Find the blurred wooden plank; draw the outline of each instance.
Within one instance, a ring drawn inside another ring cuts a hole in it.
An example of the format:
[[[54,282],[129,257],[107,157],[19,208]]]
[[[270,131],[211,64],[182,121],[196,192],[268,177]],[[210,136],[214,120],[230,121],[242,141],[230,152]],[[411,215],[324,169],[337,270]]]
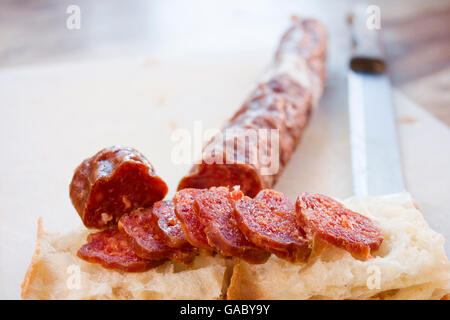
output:
[[[422,14],[419,14],[402,19],[388,20],[383,22],[384,34],[384,40],[392,78],[394,85],[401,85],[410,81],[414,81],[428,75],[441,70],[450,65],[450,2],[446,8]]]
[[[278,2],[267,0],[250,0],[243,3],[236,0],[211,4],[205,0],[194,0],[187,2],[176,0],[169,3],[158,0],[135,0],[124,2],[120,0],[79,0],[75,2],[82,10],[82,29],[70,32],[65,26],[67,5],[76,4],[69,0],[1,0],[0,5],[0,67],[58,62],[91,58],[104,58],[153,52],[160,49],[166,53],[179,52],[190,46],[202,52],[208,39],[220,39],[223,48],[238,44],[243,50],[254,47],[262,33],[267,40],[275,37],[276,22],[294,12],[302,12],[307,15],[316,16],[326,22],[331,32],[330,42],[340,43],[340,47],[329,56],[342,65],[341,72],[345,72],[348,36],[343,21],[357,0],[342,0],[337,4],[332,0],[319,0],[312,2],[301,0],[286,0]],[[379,0],[374,3],[380,6],[385,44],[393,84],[419,103],[425,102],[424,107],[449,125],[450,101],[440,82],[448,77],[440,72],[450,72],[450,2],[438,0]],[[433,75],[438,73],[437,79],[433,81]],[[212,47],[218,44],[210,41]],[[248,45],[240,46],[239,41]]]
[[[409,97],[450,127],[450,67],[447,68],[423,78],[405,83],[400,87],[401,91]]]
[[[394,86],[398,87],[409,97],[418,103],[443,122],[450,126],[450,11],[450,3],[446,2],[438,8],[415,13],[402,18],[398,17],[383,21],[385,47],[389,65],[390,75]]]
[[[400,57],[393,59],[389,59],[389,64],[391,76],[394,85],[400,86],[411,81],[415,81],[440,71],[450,66],[450,38],[448,39],[428,42],[422,45],[418,45]]]

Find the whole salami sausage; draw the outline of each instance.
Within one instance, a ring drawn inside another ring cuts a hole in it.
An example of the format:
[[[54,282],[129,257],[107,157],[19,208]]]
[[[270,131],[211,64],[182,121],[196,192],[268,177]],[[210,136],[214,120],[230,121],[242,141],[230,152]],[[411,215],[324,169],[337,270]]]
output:
[[[180,181],[178,190],[186,188],[208,188],[214,186],[225,186],[232,187],[237,184],[246,195],[253,197],[262,189],[272,187],[288,162],[303,133],[313,109],[316,107],[323,92],[325,83],[326,31],[318,21],[309,19],[294,19],[293,25],[284,35],[276,53],[274,63],[262,80],[243,105],[215,137],[205,145],[200,163],[193,166],[189,174]]]
[[[154,173],[154,169],[148,160],[139,152],[133,148],[113,146],[100,151],[92,157],[85,160],[76,168],[70,187],[70,196],[73,204],[87,228],[103,228],[116,226],[119,219],[122,215],[142,207],[149,207],[155,202],[163,199],[168,190],[166,183]]]

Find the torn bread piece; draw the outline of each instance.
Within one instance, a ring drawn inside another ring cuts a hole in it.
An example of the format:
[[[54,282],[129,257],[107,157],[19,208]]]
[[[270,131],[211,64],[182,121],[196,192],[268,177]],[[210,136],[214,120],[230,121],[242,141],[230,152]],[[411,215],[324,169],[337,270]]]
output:
[[[305,263],[294,264],[272,256],[265,264],[252,265],[240,260],[232,272],[232,260],[227,260],[219,256],[198,256],[190,267],[170,262],[143,273],[126,273],[105,269],[99,265],[86,262],[76,257],[76,251],[83,244],[89,232],[83,229],[64,235],[49,234],[44,231],[40,220],[36,251],[22,285],[22,298],[27,299],[212,299],[223,298],[224,288],[228,287],[228,299],[445,299],[450,297],[450,266],[444,250],[444,240],[442,236],[430,229],[408,193],[395,195],[344,200],[344,205],[368,217],[383,230],[384,240],[380,248],[373,253],[373,258],[363,261],[355,259],[348,252],[331,245],[320,255]],[[228,275],[233,272],[230,285]]]
[[[346,251],[330,245],[323,252],[306,263],[293,264],[273,256],[264,264],[252,265],[241,260],[236,264],[228,291],[228,299],[444,299],[449,297],[450,289],[450,265],[444,251],[444,237],[430,228],[408,193],[401,193],[386,196],[359,198],[351,198],[342,202],[345,206],[371,219],[384,232],[384,240],[380,248],[373,253],[373,258],[363,261],[355,259]]]
[[[182,264],[167,262],[160,266],[145,272],[137,273],[129,273],[106,269],[99,265],[81,260],[76,256],[76,252],[85,242],[89,231],[83,228],[65,235],[51,234],[44,231],[41,220],[39,220],[37,243],[36,250],[22,285],[22,299],[29,299],[218,299],[223,298],[224,275],[233,261],[219,256],[198,256],[190,266]]]

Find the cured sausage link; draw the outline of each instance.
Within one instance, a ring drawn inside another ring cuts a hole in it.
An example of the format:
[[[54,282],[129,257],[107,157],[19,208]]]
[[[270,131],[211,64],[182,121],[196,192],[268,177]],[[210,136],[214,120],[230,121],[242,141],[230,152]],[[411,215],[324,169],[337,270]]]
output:
[[[247,100],[215,137],[204,146],[201,163],[194,165],[189,174],[180,181],[178,190],[186,188],[209,188],[213,186],[224,186],[231,187],[238,185],[245,194],[252,197],[265,188],[270,188],[275,184],[283,169],[288,162],[303,133],[311,114],[323,92],[325,80],[326,36],[325,28],[315,20],[295,19],[293,25],[284,35],[276,53],[273,65]]]
[[[150,207],[153,203],[162,199],[168,191],[166,183],[160,177],[155,174],[153,167],[147,159],[139,152],[133,148],[114,146],[100,151],[92,157],[85,160],[76,168],[70,187],[70,196],[73,204],[86,227],[99,229],[116,226],[118,221],[122,215],[142,207]]]

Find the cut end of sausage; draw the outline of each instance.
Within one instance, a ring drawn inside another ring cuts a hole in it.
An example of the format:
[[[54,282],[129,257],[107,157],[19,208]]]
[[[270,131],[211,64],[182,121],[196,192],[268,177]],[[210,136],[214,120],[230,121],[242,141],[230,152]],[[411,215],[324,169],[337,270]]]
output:
[[[166,194],[168,190],[166,183],[154,173],[153,167],[143,155],[133,148],[117,147],[105,148],[92,157],[85,160],[75,171],[70,187],[70,196],[73,204],[86,227],[102,229],[115,226],[122,215],[141,207],[150,207],[153,203],[162,199]]]
[[[210,164],[202,163],[193,167],[190,173],[181,180],[178,186],[178,190],[189,188],[206,189],[222,186],[231,188],[237,185],[244,194],[253,197],[262,189],[262,182],[254,168],[250,165],[240,163],[232,164],[220,164],[214,163]]]

